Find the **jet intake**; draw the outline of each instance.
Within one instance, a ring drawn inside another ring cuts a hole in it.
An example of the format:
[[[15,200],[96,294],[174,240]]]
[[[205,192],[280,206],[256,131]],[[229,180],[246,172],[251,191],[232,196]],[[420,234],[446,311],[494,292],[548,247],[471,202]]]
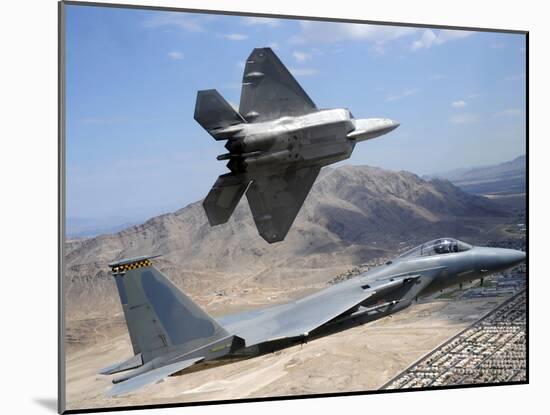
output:
[[[225,147],[232,153],[242,153],[255,151],[260,150],[265,150],[273,145],[277,137],[272,134],[261,134],[263,135],[249,136],[242,138],[231,140],[227,142]]]

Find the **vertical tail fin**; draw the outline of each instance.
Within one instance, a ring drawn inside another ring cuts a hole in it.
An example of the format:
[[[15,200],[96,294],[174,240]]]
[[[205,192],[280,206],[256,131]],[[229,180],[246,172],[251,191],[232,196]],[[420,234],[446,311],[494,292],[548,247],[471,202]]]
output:
[[[142,353],[144,363],[151,360],[159,349],[169,348],[176,346],[183,352],[205,345],[228,335],[227,331],[174,285],[159,271],[152,264],[151,257],[139,257],[109,264],[116,282],[130,337],[135,354]]]

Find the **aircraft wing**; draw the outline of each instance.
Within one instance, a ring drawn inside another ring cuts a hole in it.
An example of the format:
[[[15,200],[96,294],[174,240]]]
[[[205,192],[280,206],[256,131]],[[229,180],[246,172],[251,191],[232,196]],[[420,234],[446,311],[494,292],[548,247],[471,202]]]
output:
[[[199,357],[181,361],[154,369],[114,385],[106,394],[109,397],[118,396],[129,393],[149,384],[157,383],[169,376],[175,373],[185,369],[203,360],[203,357]]]
[[[246,195],[257,227],[260,234],[267,242],[272,243],[283,240],[296,217],[320,170],[319,166],[295,170],[289,170],[282,174],[263,176],[255,179],[248,188]]]
[[[400,289],[405,285],[415,281],[420,275],[407,275],[377,282],[363,286],[347,284],[346,282],[338,284],[332,288],[290,303],[275,306],[238,315],[228,316],[217,320],[230,332],[234,333],[245,340],[247,346],[280,339],[306,336],[311,332],[330,321],[355,309],[369,298]]]
[[[299,116],[318,111],[314,103],[275,54],[271,48],[255,48],[247,59],[243,76],[239,113],[249,122],[263,122],[286,116]]]

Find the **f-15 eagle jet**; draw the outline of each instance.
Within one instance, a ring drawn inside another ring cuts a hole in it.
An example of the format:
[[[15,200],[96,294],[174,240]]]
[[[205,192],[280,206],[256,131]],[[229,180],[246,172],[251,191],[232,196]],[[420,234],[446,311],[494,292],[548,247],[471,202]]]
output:
[[[258,232],[269,243],[283,241],[322,167],[349,158],[357,142],[368,140],[390,132],[400,125],[396,122],[385,118],[355,119],[348,109],[318,109],[313,102],[270,48],[258,48],[253,50],[246,62],[242,82],[242,88],[238,113],[215,89],[198,91],[194,119],[217,140],[227,140],[225,147],[229,152],[218,156],[217,160],[229,160],[227,166],[231,172],[220,176],[205,199],[203,205],[211,227],[227,222],[245,191]]]
[[[382,266],[293,302],[214,319],[178,289],[152,265],[151,256],[119,261],[110,265],[116,282],[134,353],[130,359],[104,369],[100,373],[106,375],[127,372],[111,380],[116,384],[106,394],[113,396],[129,393],[149,384],[157,383],[169,376],[229,363],[286,348],[372,321],[404,309],[412,304],[416,298],[467,281],[481,278],[519,264],[527,257],[524,252],[510,249],[477,247],[451,238],[441,238],[416,247]]]

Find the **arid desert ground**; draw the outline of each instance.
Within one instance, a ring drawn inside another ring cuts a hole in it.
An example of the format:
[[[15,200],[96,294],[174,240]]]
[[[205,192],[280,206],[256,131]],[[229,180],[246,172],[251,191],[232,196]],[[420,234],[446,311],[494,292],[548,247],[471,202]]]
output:
[[[96,374],[99,368],[129,357],[132,352],[121,314],[113,323],[103,325],[82,321],[80,334],[91,341],[72,348],[67,357],[67,401],[69,409],[235,399],[373,390],[378,388],[423,355],[476,320],[499,304],[505,298],[491,298],[459,301],[437,300],[421,302],[398,314],[299,346],[256,358],[170,378],[159,384],[149,386],[136,393],[115,398],[105,398],[104,393],[111,385],[111,377]]]
[[[115,286],[107,264],[118,259],[153,254],[163,254],[154,263],[177,286],[214,317],[271,305],[302,297],[385,262],[409,248],[437,237],[452,236],[477,245],[525,249],[525,194],[481,196],[467,193],[446,180],[421,178],[409,172],[395,172],[367,166],[346,166],[336,169],[324,169],[312,190],[285,241],[269,246],[258,236],[247,204],[242,200],[227,225],[209,227],[200,200],[175,212],[158,216],[119,232],[67,241],[65,255],[64,295],[65,299],[66,395],[67,409],[192,402],[372,390],[377,389],[418,359],[495,308],[505,297],[461,298],[445,294],[426,299],[393,316],[269,355],[166,379],[160,384],[148,386],[133,394],[108,399],[103,395],[111,386],[111,377],[96,374],[101,368],[131,357],[132,351]]]

